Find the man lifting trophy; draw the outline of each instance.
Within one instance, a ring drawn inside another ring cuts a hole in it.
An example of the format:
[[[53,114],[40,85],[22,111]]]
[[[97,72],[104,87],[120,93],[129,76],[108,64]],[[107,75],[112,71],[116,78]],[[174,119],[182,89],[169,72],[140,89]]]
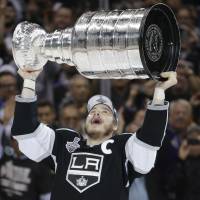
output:
[[[46,33],[39,25],[26,22],[22,22],[16,27],[13,37],[13,55],[16,63],[19,68],[19,73],[24,80],[22,94],[16,96],[16,104],[14,120],[12,128],[12,135],[18,142],[20,150],[31,159],[38,162],[49,156],[54,158],[56,169],[56,175],[51,200],[63,200],[67,198],[71,200],[128,200],[128,187],[134,179],[148,173],[154,166],[157,152],[160,148],[164,139],[168,116],[168,108],[169,104],[165,99],[165,90],[177,83],[175,71],[178,59],[180,47],[179,31],[175,17],[171,9],[163,4],[157,4],[148,9],[142,9],[87,12],[78,19],[73,28],[58,30],[52,33]],[[37,99],[35,89],[35,80],[48,60],[60,63],[66,63],[71,66],[76,66],[77,70],[85,77],[95,79],[138,79],[151,78],[158,80],[155,89],[153,99],[148,105],[143,125],[136,133],[113,135],[117,129],[118,121],[117,113],[110,99],[102,95],[96,95],[90,98],[87,105],[88,115],[85,122],[85,133],[88,137],[84,138],[80,134],[71,129],[61,128],[55,130],[38,121],[36,114],[36,105]],[[163,77],[165,81],[158,81]]]

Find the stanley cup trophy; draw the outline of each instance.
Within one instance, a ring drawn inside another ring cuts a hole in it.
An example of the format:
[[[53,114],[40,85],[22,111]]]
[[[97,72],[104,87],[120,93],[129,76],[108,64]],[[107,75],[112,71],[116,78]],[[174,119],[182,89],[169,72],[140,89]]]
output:
[[[96,79],[140,79],[147,78],[160,79],[160,72],[169,71],[175,71],[178,60],[180,48],[180,40],[179,31],[175,17],[171,9],[167,6],[163,4],[157,4],[147,9],[135,9],[107,11],[103,11],[89,12],[85,13],[78,19],[73,28],[68,28],[64,30],[58,30],[52,33],[46,33],[39,25],[27,22],[20,23],[15,29],[13,37],[13,53],[14,59],[18,67],[34,71],[42,68],[48,60],[60,63],[65,63],[71,66],[75,66],[80,73],[87,78]]]

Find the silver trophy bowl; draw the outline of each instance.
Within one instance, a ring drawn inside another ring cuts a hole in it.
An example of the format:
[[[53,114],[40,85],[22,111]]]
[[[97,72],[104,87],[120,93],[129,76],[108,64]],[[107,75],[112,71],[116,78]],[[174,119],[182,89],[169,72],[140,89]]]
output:
[[[65,63],[71,66],[75,66],[80,73],[87,78],[96,79],[140,79],[147,78],[160,79],[160,72],[169,71],[174,71],[177,65],[180,49],[180,38],[178,25],[172,10],[164,4],[157,4],[147,9],[142,8],[140,9],[89,12],[85,13],[78,19],[73,28],[69,28],[64,30],[57,30],[52,33],[46,33],[39,25],[27,22],[23,22],[17,25],[13,37],[13,53],[14,59],[18,67],[33,71],[42,68],[48,60],[60,63]]]

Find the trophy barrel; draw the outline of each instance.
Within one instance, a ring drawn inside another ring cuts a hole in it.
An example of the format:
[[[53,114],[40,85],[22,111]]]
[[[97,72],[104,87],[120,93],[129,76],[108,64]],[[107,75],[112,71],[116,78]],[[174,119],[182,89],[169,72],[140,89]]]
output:
[[[157,4],[149,9],[136,9],[121,11],[117,10],[109,11],[87,12],[80,17],[75,25],[73,32],[71,48],[72,54],[72,59],[76,66],[79,72],[88,78],[93,78],[109,79],[118,78],[135,79],[137,78],[141,79],[150,77],[155,79],[159,78],[160,72],[175,70],[179,56],[180,46],[180,40],[179,31],[175,17],[171,9],[167,6],[163,4]]]

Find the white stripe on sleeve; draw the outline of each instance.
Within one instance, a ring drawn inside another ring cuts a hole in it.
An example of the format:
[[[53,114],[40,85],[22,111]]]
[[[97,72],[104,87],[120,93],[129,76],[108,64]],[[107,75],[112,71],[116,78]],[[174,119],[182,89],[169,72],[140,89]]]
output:
[[[51,155],[52,152],[55,139],[55,133],[52,129],[45,125],[46,124],[41,123],[36,130],[32,133],[24,135],[14,136],[13,136],[18,142],[19,148],[21,152],[25,154],[28,158],[37,162],[39,162],[50,155]]]
[[[128,140],[125,146],[125,150],[127,159],[130,161],[133,166],[135,171],[139,173],[144,174],[148,173],[154,166],[155,161],[158,148],[156,147],[151,146],[145,143],[138,139],[137,140],[136,134],[133,134]]]

